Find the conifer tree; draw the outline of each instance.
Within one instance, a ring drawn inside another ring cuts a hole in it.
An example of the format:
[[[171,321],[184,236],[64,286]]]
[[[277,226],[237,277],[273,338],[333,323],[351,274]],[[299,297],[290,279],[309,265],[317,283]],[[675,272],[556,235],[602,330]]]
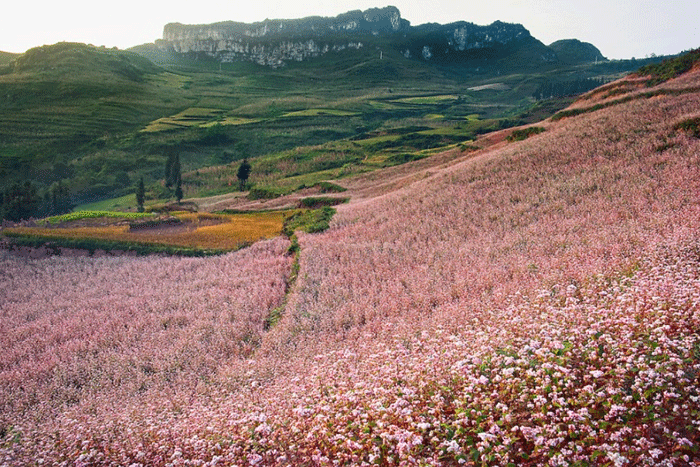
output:
[[[183,197],[183,193],[181,183],[181,179],[179,176],[176,183],[175,194],[174,192],[178,204],[180,203]]]
[[[250,174],[252,169],[251,165],[246,158],[245,158],[239,167],[237,174],[237,177],[239,181],[239,187],[241,191],[245,188],[245,185]]]
[[[144,212],[145,192],[145,186],[143,176],[139,180],[136,191],[136,199],[138,210],[138,212]]]

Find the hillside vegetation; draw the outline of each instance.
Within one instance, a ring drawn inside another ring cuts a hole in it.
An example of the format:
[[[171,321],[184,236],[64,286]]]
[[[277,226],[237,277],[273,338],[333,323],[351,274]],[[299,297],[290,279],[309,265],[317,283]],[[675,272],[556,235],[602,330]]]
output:
[[[700,458],[700,242],[700,144],[695,127],[700,111],[700,70],[697,66],[662,83],[647,86],[645,77],[631,77],[585,95],[557,119],[547,119],[508,142],[511,128],[478,137],[475,149],[454,147],[419,159],[341,179],[351,202],[339,205],[327,231],[272,238],[236,252],[209,258],[54,258],[37,262],[0,252],[0,457],[6,465],[76,465],[441,466],[464,465],[693,466]]]
[[[479,133],[538,120],[570,102],[569,92],[579,92],[599,80],[607,81],[643,64],[631,61],[519,70],[503,65],[502,69],[466,70],[458,64],[430,64],[407,59],[399,52],[388,50],[379,55],[373,47],[323,57],[276,70],[250,63],[221,63],[203,55],[170,53],[147,44],[126,52],[67,42],[36,48],[14,57],[0,73],[0,113],[0,192],[30,180],[40,201],[33,218],[50,213],[45,199],[59,181],[68,193],[67,207],[133,194],[138,179],[144,176],[149,200],[164,202],[174,194],[162,188],[163,169],[168,153],[177,152],[182,160],[184,193],[188,198],[233,192],[226,178],[202,181],[196,170],[239,164],[243,158],[255,159],[251,183],[276,192],[292,192],[304,184],[370,170],[419,158],[426,149],[446,148],[473,140]],[[270,179],[270,167],[296,163],[297,148],[310,163],[294,170],[285,170]],[[392,138],[377,142],[384,133],[404,135],[394,145]],[[313,174],[305,181],[286,179],[306,173]]]

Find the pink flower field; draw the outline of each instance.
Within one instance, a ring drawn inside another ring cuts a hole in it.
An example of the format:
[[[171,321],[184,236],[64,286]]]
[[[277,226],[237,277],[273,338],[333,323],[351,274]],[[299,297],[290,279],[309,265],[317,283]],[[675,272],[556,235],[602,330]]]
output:
[[[484,466],[700,466],[700,140],[678,129],[679,122],[700,116],[700,69],[652,89],[669,90],[541,125],[546,131],[519,143],[503,143],[420,170],[407,182],[340,206],[328,232],[299,235],[299,270],[295,282],[288,240],[279,237],[224,256],[200,259],[166,258],[52,258],[32,261],[2,253],[0,263],[0,466],[41,465],[90,466]],[[282,316],[273,328],[263,324],[274,312]]]

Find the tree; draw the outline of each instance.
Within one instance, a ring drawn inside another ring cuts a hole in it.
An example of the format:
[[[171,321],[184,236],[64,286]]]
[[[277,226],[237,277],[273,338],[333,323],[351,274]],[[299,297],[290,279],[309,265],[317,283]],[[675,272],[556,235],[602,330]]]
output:
[[[70,212],[74,207],[74,206],[71,200],[70,191],[67,185],[63,184],[61,180],[52,184],[47,193],[48,206],[44,207],[49,215],[55,215]]]
[[[183,193],[181,183],[181,179],[179,176],[176,183],[175,195],[178,204],[180,203],[183,197]]]
[[[138,210],[138,212],[144,212],[145,192],[145,188],[143,176],[141,176],[137,185],[136,192],[136,199]]]
[[[38,196],[36,187],[29,181],[25,181],[24,184],[14,183],[10,188],[6,190],[2,197],[2,204],[0,207],[1,218],[13,221],[17,221],[30,218],[37,215],[41,198]]]
[[[164,174],[165,178],[165,186],[169,188],[176,185],[177,179],[181,172],[181,167],[179,155],[175,149],[176,148],[169,148],[167,152],[167,157]]]
[[[246,157],[243,161],[239,167],[237,174],[237,177],[239,181],[239,187],[241,191],[244,189],[247,181],[251,172],[252,168]]]

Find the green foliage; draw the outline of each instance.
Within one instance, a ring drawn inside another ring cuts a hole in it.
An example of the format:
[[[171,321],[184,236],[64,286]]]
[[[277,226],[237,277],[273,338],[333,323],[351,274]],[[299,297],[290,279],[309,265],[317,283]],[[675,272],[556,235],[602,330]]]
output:
[[[202,130],[202,134],[199,139],[199,143],[210,146],[221,145],[227,143],[230,139],[225,130],[224,126],[218,123],[214,124],[214,125],[207,127]]]
[[[320,209],[304,210],[297,212],[284,221],[283,233],[289,237],[293,235],[295,231],[299,230],[309,233],[314,233],[321,232],[328,229],[331,220],[336,211],[334,208],[326,206]]]
[[[85,219],[105,218],[113,218],[136,219],[148,217],[152,217],[153,213],[114,212],[116,211],[84,211],[77,211],[65,214],[48,217],[42,220],[44,223],[55,224]]]
[[[71,197],[69,188],[59,180],[60,181],[53,183],[44,196],[44,209],[48,215],[55,215],[70,212],[74,207]]]
[[[182,179],[178,178],[176,187],[174,193],[177,203],[180,203],[184,195],[183,192],[182,187],[181,180]]]
[[[57,71],[68,73],[98,69],[104,73],[112,73],[133,81],[142,81],[145,75],[159,73],[158,68],[150,61],[134,53],[112,49],[100,48],[78,43],[62,42],[52,45],[47,45],[30,49],[15,59],[13,70],[16,73],[43,72],[55,73]]]
[[[280,196],[284,193],[277,189],[271,187],[255,186],[249,191],[248,198],[252,200],[267,199],[273,199]]]
[[[683,131],[688,133],[696,138],[700,138],[700,117],[693,118],[687,119],[675,125],[674,128],[677,131]]]
[[[552,79],[550,71],[531,71],[509,75],[504,69],[480,71],[443,68],[385,51],[382,63],[368,45],[356,54],[328,54],[322,59],[298,63],[276,70],[245,63],[224,64],[142,46],[138,51],[174,71],[170,73],[133,53],[78,44],[64,43],[35,49],[11,58],[18,61],[12,72],[0,77],[0,190],[14,183],[33,179],[41,196],[58,180],[70,188],[71,201],[77,204],[134,193],[134,182],[143,177],[147,185],[164,177],[170,190],[150,190],[155,197],[169,198],[177,184],[171,166],[163,173],[163,156],[168,157],[169,148],[176,148],[181,158],[182,187],[187,196],[228,192],[237,167],[228,168],[227,177],[193,176],[194,171],[208,166],[232,163],[247,158],[253,167],[249,182],[268,186],[266,197],[306,184],[412,160],[423,150],[461,144],[478,133],[497,129],[498,123],[528,108],[537,83]],[[575,71],[582,80],[609,70],[579,65]],[[502,85],[499,91],[472,91],[473,87],[489,82]]]
[[[397,165],[406,163],[424,158],[426,156],[416,153],[400,153],[396,154],[391,154],[386,160],[387,165]]]
[[[136,199],[137,207],[139,212],[144,212],[145,192],[145,186],[143,177],[140,177],[136,190]]]
[[[28,180],[23,183],[15,183],[1,194],[0,199],[0,218],[12,221],[18,221],[32,217],[36,217],[40,206],[40,199],[37,193],[36,187]]]
[[[677,77],[691,69],[696,63],[700,62],[700,49],[695,49],[677,57],[669,59],[657,64],[652,64],[643,66],[638,70],[636,74],[649,77],[646,85],[653,86]]]
[[[166,160],[164,174],[165,182],[165,186],[169,188],[176,185],[181,178],[181,165],[179,153],[177,149],[172,147],[166,149]]]
[[[349,198],[325,197],[307,197],[300,200],[300,206],[306,208],[317,208],[325,206],[334,206],[340,204],[347,203],[349,200]]]
[[[531,136],[547,131],[541,127],[526,127],[528,128],[514,130],[506,139],[510,142],[521,141],[526,139]]]
[[[579,95],[596,88],[605,84],[605,79],[600,76],[595,78],[586,78],[574,80],[560,81],[549,80],[539,85],[533,93],[533,97],[537,100],[549,99],[556,98]]]
[[[314,186],[319,188],[321,193],[338,193],[347,191],[347,189],[336,184],[326,181],[322,181],[315,184]]]
[[[250,175],[252,168],[247,158],[246,157],[240,165],[237,172],[237,178],[239,182],[239,186],[240,190],[243,190],[248,179]]]

